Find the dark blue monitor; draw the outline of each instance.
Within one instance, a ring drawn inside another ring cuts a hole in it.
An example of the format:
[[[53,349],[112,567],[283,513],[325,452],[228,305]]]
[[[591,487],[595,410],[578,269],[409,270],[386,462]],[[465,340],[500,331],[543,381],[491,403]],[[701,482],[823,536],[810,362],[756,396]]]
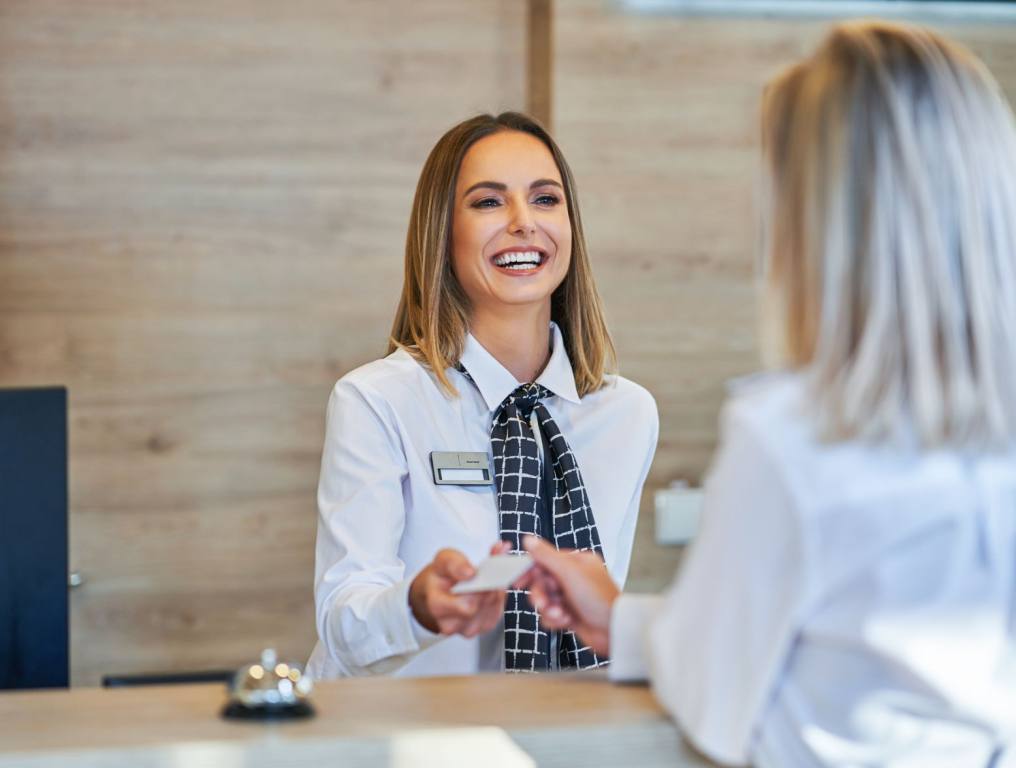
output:
[[[33,389],[0,389],[0,689],[67,687],[69,674],[68,631],[68,580],[67,397],[65,388],[37,388]]]

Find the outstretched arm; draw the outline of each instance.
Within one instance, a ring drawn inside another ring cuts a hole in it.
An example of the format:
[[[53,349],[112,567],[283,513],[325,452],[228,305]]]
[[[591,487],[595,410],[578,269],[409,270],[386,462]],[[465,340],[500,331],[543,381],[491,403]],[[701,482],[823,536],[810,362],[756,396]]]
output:
[[[541,614],[541,620],[549,629],[570,629],[599,654],[609,655],[610,618],[613,605],[620,593],[599,556],[590,551],[559,550],[537,537],[526,536],[523,545],[537,564],[517,582],[517,587],[529,590],[531,602]]]

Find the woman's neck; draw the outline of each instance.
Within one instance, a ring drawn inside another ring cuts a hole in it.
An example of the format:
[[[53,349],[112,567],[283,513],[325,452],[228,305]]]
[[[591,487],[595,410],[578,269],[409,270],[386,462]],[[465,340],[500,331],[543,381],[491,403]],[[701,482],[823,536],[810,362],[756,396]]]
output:
[[[470,334],[519,381],[524,383],[535,381],[546,365],[550,356],[550,302],[545,305],[532,308],[511,307],[509,311],[475,311],[470,322]]]

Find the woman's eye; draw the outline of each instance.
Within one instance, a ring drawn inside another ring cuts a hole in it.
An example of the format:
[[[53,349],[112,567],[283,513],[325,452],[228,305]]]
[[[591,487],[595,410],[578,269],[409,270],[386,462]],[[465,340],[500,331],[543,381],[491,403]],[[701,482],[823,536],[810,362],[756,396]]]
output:
[[[541,194],[536,198],[534,202],[539,205],[546,206],[551,206],[556,205],[561,201],[556,195],[550,194]]]
[[[501,203],[495,198],[483,198],[472,203],[472,208],[492,208],[497,206]]]

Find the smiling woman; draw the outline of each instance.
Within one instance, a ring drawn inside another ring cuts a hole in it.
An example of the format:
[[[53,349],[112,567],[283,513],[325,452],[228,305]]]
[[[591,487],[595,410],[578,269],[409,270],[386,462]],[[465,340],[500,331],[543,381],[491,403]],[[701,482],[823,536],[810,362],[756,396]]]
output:
[[[552,154],[541,141],[528,133],[505,131],[483,138],[471,147],[463,159],[456,188],[456,201],[453,222],[452,263],[454,274],[470,303],[470,332],[498,349],[489,348],[520,381],[532,381],[546,360],[546,348],[538,343],[541,337],[547,337],[551,311],[549,297],[566,279],[571,261],[572,235],[563,186]],[[519,344],[520,339],[532,339],[536,344]]]
[[[580,643],[569,629],[548,630],[519,589],[456,594],[451,588],[475,575],[474,563],[489,553],[521,553],[521,536],[532,533],[560,546],[595,552],[615,582],[623,584],[629,565],[641,491],[655,450],[658,424],[655,402],[645,389],[609,371],[614,353],[590,270],[571,174],[556,144],[538,123],[516,112],[481,116],[456,125],[441,138],[425,164],[416,193],[407,236],[405,281],[387,357],[351,372],[337,382],[329,402],[320,485],[315,593],[319,639],[308,668],[319,677],[372,674],[459,674],[486,670],[525,671],[603,666],[608,660]]]
[[[524,180],[513,185],[491,182],[476,182],[462,194],[462,210],[455,220],[455,241],[457,245],[453,257],[456,274],[469,294],[472,274],[479,273],[489,289],[494,289],[498,282],[489,279],[488,265],[512,277],[529,276],[540,273],[556,287],[564,279],[570,258],[570,230],[560,181],[541,177],[526,187]],[[525,167],[525,160],[550,162],[549,152],[536,150],[524,134],[503,134],[488,138],[473,148],[465,159],[460,185],[489,166],[511,168],[512,157],[524,158],[522,166],[506,171],[522,177],[530,176],[533,169]],[[545,291],[541,285],[527,282],[503,284],[508,293],[504,300],[508,303],[522,303]],[[470,248],[477,245],[484,259],[471,259]],[[522,286],[527,286],[527,294],[516,296],[512,294]],[[550,262],[556,269],[542,270]],[[499,249],[506,242],[515,242]],[[560,249],[563,258],[557,258]],[[497,248],[492,255],[487,252]]]

